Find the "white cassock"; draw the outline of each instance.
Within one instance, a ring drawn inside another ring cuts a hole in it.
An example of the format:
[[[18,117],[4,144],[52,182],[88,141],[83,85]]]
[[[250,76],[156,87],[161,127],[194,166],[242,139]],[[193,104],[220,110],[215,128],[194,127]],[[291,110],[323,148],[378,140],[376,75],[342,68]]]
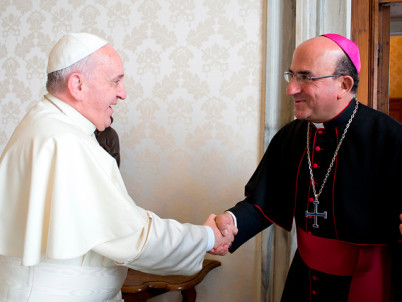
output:
[[[60,302],[82,302],[121,301],[120,289],[125,279],[128,267],[146,272],[160,274],[192,274],[200,270],[206,251],[213,247],[214,239],[212,231],[209,227],[178,223],[174,220],[160,218],[155,214],[138,207],[128,194],[115,161],[98,143],[93,135],[95,126],[71,106],[49,94],[28,112],[13,134],[0,159],[0,302],[41,302],[45,301]]]

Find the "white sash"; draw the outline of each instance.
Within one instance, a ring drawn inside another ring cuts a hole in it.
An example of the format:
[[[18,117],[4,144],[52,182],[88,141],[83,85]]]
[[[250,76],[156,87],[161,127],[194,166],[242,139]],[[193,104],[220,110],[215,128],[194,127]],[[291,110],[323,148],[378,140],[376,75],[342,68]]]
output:
[[[95,267],[68,265],[49,263],[43,263],[33,266],[22,266],[19,258],[0,256],[0,302],[42,302],[46,301],[59,302],[122,302],[120,290],[127,274],[127,268],[119,266],[103,267]]]

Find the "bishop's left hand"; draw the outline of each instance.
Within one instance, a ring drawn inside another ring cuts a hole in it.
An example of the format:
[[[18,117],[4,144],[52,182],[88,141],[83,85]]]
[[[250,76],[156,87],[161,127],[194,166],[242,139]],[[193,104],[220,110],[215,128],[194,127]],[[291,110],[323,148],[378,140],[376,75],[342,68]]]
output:
[[[399,229],[402,236],[402,214],[400,214],[401,225],[400,223],[399,228]]]

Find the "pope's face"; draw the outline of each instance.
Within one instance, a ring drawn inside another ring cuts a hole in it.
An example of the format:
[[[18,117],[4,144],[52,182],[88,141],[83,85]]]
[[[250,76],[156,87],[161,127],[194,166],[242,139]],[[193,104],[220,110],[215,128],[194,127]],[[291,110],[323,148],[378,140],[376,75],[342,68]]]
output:
[[[300,81],[296,79],[296,74],[303,74],[314,77],[333,75],[339,57],[342,53],[339,47],[329,39],[324,37],[319,37],[302,43],[295,51],[289,71],[295,75],[288,85],[286,92],[294,100],[294,115],[299,119],[303,119],[315,122],[324,122],[329,120],[338,114],[340,110],[337,100],[342,78],[333,78],[333,77],[314,80],[310,82]]]
[[[95,59],[94,68],[89,79],[86,79],[87,82],[85,94],[85,99],[83,103],[83,114],[95,125],[98,130],[102,131],[111,124],[111,117],[114,111],[111,106],[117,104],[119,99],[125,100],[126,96],[126,92],[123,83],[124,71],[122,62],[120,57],[114,49],[110,45],[106,45],[93,54]]]

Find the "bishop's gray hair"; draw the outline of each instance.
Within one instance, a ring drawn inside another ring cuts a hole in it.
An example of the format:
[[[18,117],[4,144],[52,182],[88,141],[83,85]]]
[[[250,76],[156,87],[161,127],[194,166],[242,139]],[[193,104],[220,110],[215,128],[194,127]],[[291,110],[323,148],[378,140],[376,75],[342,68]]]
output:
[[[344,54],[339,57],[334,74],[343,75],[347,75],[352,77],[354,81],[353,88],[352,86],[351,92],[356,95],[358,88],[359,80],[359,76],[355,66],[354,65],[350,59],[346,54]]]

